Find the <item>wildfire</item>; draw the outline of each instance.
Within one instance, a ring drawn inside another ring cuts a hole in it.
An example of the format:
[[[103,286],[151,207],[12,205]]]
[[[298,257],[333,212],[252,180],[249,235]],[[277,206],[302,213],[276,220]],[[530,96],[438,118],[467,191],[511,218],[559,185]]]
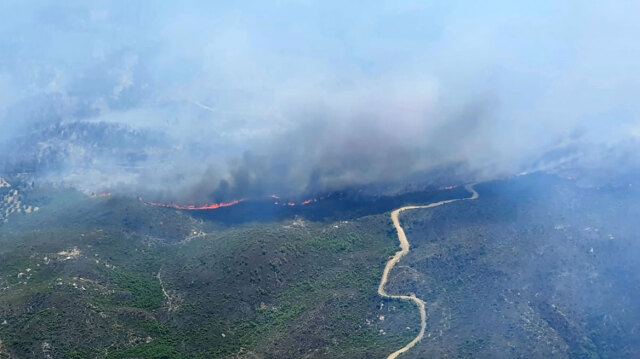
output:
[[[91,198],[102,198],[111,197],[112,194],[111,193],[107,193],[95,194],[95,193],[91,195]]]
[[[300,205],[307,205],[309,204],[318,202],[318,199],[314,198],[315,199],[309,199],[298,203],[294,202],[281,202],[277,200],[281,197],[279,197],[275,195],[271,195],[270,197],[276,199],[276,201],[274,201],[274,205],[279,205],[293,207]]]
[[[451,190],[457,188],[457,186],[455,185],[450,185],[452,186],[447,186],[442,189],[446,190]]]
[[[223,203],[218,203],[209,205],[201,206],[193,206],[195,205],[183,206],[174,204],[170,204],[151,202],[144,202],[153,206],[183,210],[213,210],[221,208],[230,207],[238,204],[245,200],[241,199],[239,200],[235,200],[231,202]],[[142,198],[139,199],[142,200]]]
[[[201,206],[190,205],[186,206],[168,203],[149,202],[142,199],[142,197],[138,197],[138,200],[147,204],[158,207],[169,208],[181,210],[213,210],[233,206],[245,201],[244,199],[236,200],[231,202],[223,203],[217,203],[209,205]],[[268,196],[274,200],[273,204],[277,206],[293,207],[301,205],[307,205],[318,202],[319,200],[315,198],[302,201],[298,203],[294,202],[280,201],[280,197],[274,194]]]

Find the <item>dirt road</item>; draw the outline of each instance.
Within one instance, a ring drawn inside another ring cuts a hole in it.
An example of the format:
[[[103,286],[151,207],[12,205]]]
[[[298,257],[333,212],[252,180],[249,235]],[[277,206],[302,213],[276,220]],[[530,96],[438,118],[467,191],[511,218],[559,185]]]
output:
[[[409,350],[423,339],[426,328],[426,313],[425,302],[421,299],[416,297],[415,294],[408,295],[391,295],[386,292],[385,287],[388,280],[389,274],[393,268],[405,255],[409,253],[410,248],[410,244],[400,223],[399,218],[400,213],[407,210],[431,208],[458,201],[465,200],[472,200],[476,199],[480,196],[471,184],[464,187],[472,194],[469,198],[447,200],[419,206],[407,206],[396,209],[391,214],[391,218],[394,226],[397,232],[401,250],[397,252],[387,263],[384,269],[378,289],[378,294],[384,298],[404,300],[414,302],[417,306],[419,310],[421,318],[421,328],[419,334],[412,341],[402,348],[389,355],[386,359],[394,359]]]

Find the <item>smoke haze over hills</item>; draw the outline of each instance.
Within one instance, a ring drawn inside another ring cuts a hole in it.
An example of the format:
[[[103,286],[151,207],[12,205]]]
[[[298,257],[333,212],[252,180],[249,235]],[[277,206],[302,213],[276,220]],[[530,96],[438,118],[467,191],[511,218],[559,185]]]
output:
[[[639,138],[640,46],[636,38],[640,30],[636,18],[640,5],[629,0],[608,4],[589,0],[576,6],[546,2],[525,5],[504,1],[477,2],[402,1],[365,2],[311,1],[240,2],[188,2],[171,5],[148,2],[124,3],[71,1],[66,3],[5,1],[0,6],[0,170],[6,173],[35,172],[39,178],[75,186],[85,191],[112,190],[183,201],[215,201],[277,193],[292,196],[384,182],[396,182],[441,168],[453,168],[460,181],[489,179],[529,170],[577,167],[610,173],[640,168],[636,156]]]

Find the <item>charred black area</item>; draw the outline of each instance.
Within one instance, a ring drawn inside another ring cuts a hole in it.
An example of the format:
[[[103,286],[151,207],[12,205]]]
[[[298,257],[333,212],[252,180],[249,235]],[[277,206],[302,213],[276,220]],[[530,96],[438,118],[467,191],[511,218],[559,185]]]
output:
[[[293,206],[289,205],[287,201],[270,199],[266,200],[254,200],[244,201],[234,206],[210,210],[194,210],[185,211],[194,217],[209,221],[231,224],[251,222],[265,222],[300,217],[308,220],[319,221],[349,220],[364,216],[384,213],[401,206],[413,204],[425,204],[442,200],[468,197],[469,193],[461,186],[448,190],[441,190],[435,189],[405,193],[394,196],[380,196],[361,194],[355,192],[338,192],[322,196],[318,201],[303,205],[298,202]],[[278,205],[273,204],[278,201]]]

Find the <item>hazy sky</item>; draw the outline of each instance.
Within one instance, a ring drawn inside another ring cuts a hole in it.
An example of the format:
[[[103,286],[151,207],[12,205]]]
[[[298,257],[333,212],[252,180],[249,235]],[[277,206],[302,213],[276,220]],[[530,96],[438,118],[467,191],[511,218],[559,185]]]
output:
[[[639,1],[524,2],[506,1],[190,1],[186,2],[28,1],[0,1],[0,126],[0,142],[30,132],[49,123],[82,121],[118,123],[163,135],[168,147],[154,158],[152,146],[145,146],[153,171],[117,167],[107,153],[93,159],[91,149],[78,149],[90,163],[67,166],[61,177],[85,187],[89,172],[92,186],[121,184],[158,188],[168,187],[200,196],[229,191],[234,197],[274,190],[296,193],[337,188],[343,185],[402,179],[406,175],[453,163],[462,163],[485,179],[525,170],[548,152],[572,144],[610,146],[640,138],[640,50]]]

